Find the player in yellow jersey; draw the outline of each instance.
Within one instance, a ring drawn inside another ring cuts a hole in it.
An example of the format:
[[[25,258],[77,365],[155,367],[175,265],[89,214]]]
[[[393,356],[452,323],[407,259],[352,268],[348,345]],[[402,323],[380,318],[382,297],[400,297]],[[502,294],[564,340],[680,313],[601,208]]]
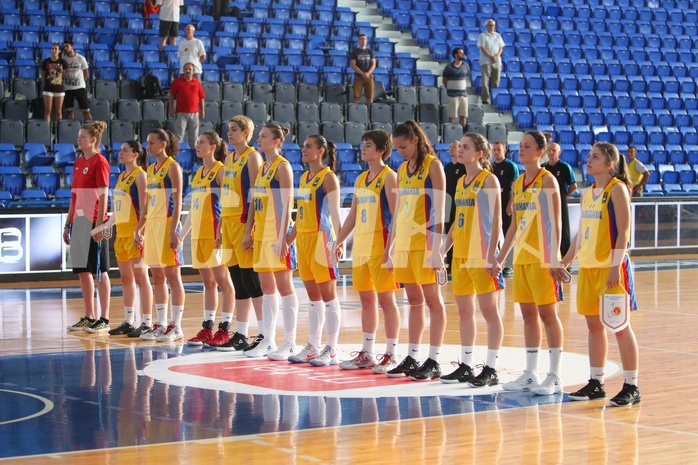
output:
[[[253,135],[254,124],[248,116],[238,115],[228,120],[228,142],[233,145],[234,151],[229,154],[225,162],[225,172],[221,189],[221,219],[217,239],[223,248],[223,259],[228,267],[235,290],[235,305],[236,323],[235,332],[228,342],[215,345],[219,351],[228,351],[253,349],[264,338],[260,329],[251,345],[247,339],[250,317],[253,307],[258,323],[258,329],[263,327],[262,302],[262,292],[258,274],[253,270],[253,244],[252,233],[254,222],[254,212],[252,208],[252,187],[263,161],[261,154],[248,145]]]
[[[467,383],[472,387],[492,386],[498,384],[496,369],[503,338],[503,327],[498,307],[499,291],[504,288],[503,276],[494,269],[499,238],[502,230],[501,215],[501,189],[498,179],[491,171],[491,154],[489,141],[480,134],[468,133],[461,139],[456,160],[465,166],[466,174],[458,180],[454,197],[455,217],[444,246],[446,252],[453,244],[452,275],[452,286],[460,316],[461,356],[458,368],[452,373],[440,377],[443,383]],[[476,297],[487,324],[488,348],[486,363],[479,375],[474,375],[474,347],[476,339],[475,303]]]
[[[440,252],[443,232],[445,195],[445,176],[443,168],[424,132],[416,122],[408,121],[396,126],[393,132],[393,143],[404,160],[398,171],[398,191],[394,226],[391,230],[389,246],[386,250],[384,259],[389,268],[394,268],[396,281],[404,284],[406,295],[410,305],[408,355],[398,366],[386,373],[390,377],[408,376],[416,381],[440,377],[439,353],[442,345],[446,324],[446,315],[440,287],[436,278],[436,271],[446,272]],[[419,348],[425,324],[424,308],[425,302],[430,312],[430,343],[429,356],[423,364],[419,365]]]
[[[181,327],[181,321],[184,309],[185,295],[181,278],[180,267],[182,263],[182,251],[179,236],[182,203],[183,177],[181,167],[174,159],[178,151],[179,144],[175,134],[161,129],[152,129],[147,137],[148,151],[155,160],[148,168],[146,222],[144,235],[137,235],[137,239],[143,246],[145,261],[149,267],[153,276],[156,323],[151,331],[141,335],[141,339],[168,342],[180,340],[184,337]],[[167,324],[168,302],[168,283],[171,291],[172,320]]]
[[[322,135],[311,135],[304,142],[302,148],[302,161],[310,168],[300,176],[297,194],[297,213],[290,240],[296,239],[299,275],[305,286],[311,306],[309,313],[309,342],[299,353],[288,354],[287,359],[293,363],[309,363],[315,366],[327,366],[338,362],[336,357],[341,317],[341,309],[336,293],[336,281],[339,274],[336,259],[332,255],[332,246],[341,226],[340,210],[339,181],[334,173],[336,162],[336,148],[333,142],[326,140]],[[325,317],[327,321],[327,344],[321,349],[321,339]],[[278,349],[280,356],[284,347]]]
[[[384,374],[397,366],[396,351],[399,338],[400,316],[395,297],[397,286],[394,275],[382,261],[387,244],[395,207],[397,180],[397,174],[385,164],[392,151],[392,135],[384,130],[371,130],[362,135],[361,158],[370,167],[357,178],[350,210],[335,242],[334,253],[339,258],[345,240],[353,230],[352,263],[352,279],[354,289],[359,293],[362,309],[362,349],[355,358],[339,363],[342,369],[372,368],[375,374]],[[377,360],[374,350],[378,321],[378,303],[382,309],[385,323],[386,343],[385,351]]]
[[[116,238],[114,242],[114,249],[122,281],[125,316],[125,321],[118,327],[109,331],[110,335],[127,335],[131,337],[139,337],[142,333],[150,330],[152,326],[152,306],[153,296],[148,274],[148,268],[143,261],[143,252],[134,238],[145,228],[145,214],[147,199],[146,191],[147,185],[147,154],[138,141],[131,140],[123,143],[119,152],[119,162],[125,166],[125,171],[120,174],[113,192],[113,220],[116,227]],[[138,327],[134,327],[135,319],[136,285],[139,291],[142,324]]]
[[[275,124],[267,124],[261,130],[257,141],[259,150],[265,156],[265,163],[255,179],[253,199],[255,232],[254,237],[254,268],[259,274],[263,295],[262,303],[264,327],[264,338],[255,349],[246,351],[245,355],[251,357],[269,356],[276,351],[275,337],[279,303],[278,291],[281,297],[281,308],[284,320],[285,340],[295,355],[296,324],[298,308],[298,302],[292,280],[293,271],[296,267],[295,258],[295,248],[288,239],[293,203],[293,176],[290,163],[279,154],[288,129]]]
[[[191,201],[190,210],[180,233],[181,242],[191,229],[192,233],[191,238],[192,262],[193,268],[198,270],[203,282],[204,290],[204,317],[201,329],[196,336],[188,340],[188,345],[197,346],[226,343],[229,339],[229,330],[233,318],[235,294],[230,275],[223,260],[221,246],[216,240],[219,228],[221,210],[220,195],[224,172],[222,161],[226,159],[228,151],[227,145],[216,132],[207,131],[199,135],[196,144],[196,152],[203,164],[194,175],[191,184]],[[222,306],[222,318],[215,336],[213,330],[218,303],[218,291],[219,287],[223,297]]]
[[[588,400],[605,398],[604,375],[608,346],[606,331],[599,317],[601,296],[606,293],[627,294],[631,310],[636,310],[632,269],[627,251],[630,234],[631,219],[630,198],[633,187],[625,161],[615,146],[609,143],[596,143],[592,148],[587,159],[587,172],[594,176],[595,182],[587,189],[582,198],[580,226],[572,247],[560,264],[565,268],[578,256],[580,265],[577,289],[577,311],[585,317],[589,333],[588,337],[591,378],[586,386],[570,395],[571,400]],[[638,386],[639,355],[638,346],[633,330],[629,325],[615,334],[621,356],[624,373],[623,389],[610,401],[611,405],[620,406],[630,405],[642,402]],[[552,269],[555,279],[563,279],[563,270]]]
[[[539,395],[550,395],[562,392],[563,387],[560,377],[560,371],[564,337],[562,325],[557,314],[558,303],[562,298],[561,285],[550,277],[550,268],[559,265],[559,248],[561,229],[561,204],[558,184],[554,176],[540,165],[540,160],[547,150],[547,139],[540,131],[529,131],[520,140],[519,157],[525,168],[525,173],[518,177],[514,184],[511,199],[515,213],[515,222],[507,233],[498,260],[497,270],[500,270],[510,250],[514,245],[514,301],[519,303],[523,318],[526,349],[526,370],[518,378],[503,385],[504,390],[529,391]],[[542,342],[541,321],[545,327],[549,347],[550,363],[547,377],[541,384],[537,374],[539,353]]]

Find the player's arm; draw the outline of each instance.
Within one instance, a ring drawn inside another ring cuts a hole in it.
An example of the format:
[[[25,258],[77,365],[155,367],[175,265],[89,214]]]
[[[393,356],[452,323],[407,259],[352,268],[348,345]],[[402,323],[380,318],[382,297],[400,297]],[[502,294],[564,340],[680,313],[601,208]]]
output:
[[[183,177],[180,165],[176,163],[171,163],[168,170],[168,175],[171,185],[171,190],[170,195],[172,196],[173,204],[173,209],[171,217],[170,236],[170,245],[172,249],[177,250],[181,245],[178,235],[177,229],[179,225],[182,209],[183,181]]]
[[[485,180],[484,185],[484,190],[488,200],[488,204],[490,208],[490,216],[492,219],[492,224],[487,254],[487,268],[493,268],[493,274],[495,271],[497,276],[501,270],[497,269],[497,257],[496,259],[498,244],[502,229],[501,208],[501,187],[496,176],[490,173]]]
[[[617,233],[615,248],[611,250],[612,258],[612,263],[607,280],[606,288],[611,288],[620,284],[620,270],[625,256],[627,252],[627,246],[629,241],[631,216],[630,201],[630,196],[626,187],[623,183],[618,183],[612,187],[611,196],[611,200],[613,203],[615,215],[615,225]]]
[[[284,258],[288,253],[289,243],[287,243],[287,234],[291,220],[291,214],[290,207],[293,201],[293,174],[289,163],[279,163],[275,177],[279,184],[280,188],[281,210],[283,216],[280,219],[280,227],[278,233],[278,238],[274,248],[275,252],[280,258]]]
[[[548,199],[548,212],[542,212],[547,215],[547,220],[551,222],[551,230],[553,235],[549,245],[550,249],[549,252],[551,259],[550,267],[560,267],[559,258],[559,253],[562,227],[561,212],[561,198],[559,189],[559,185],[555,177],[551,174],[546,174],[543,178],[543,193]]]
[[[443,239],[445,196],[445,188],[446,182],[445,175],[442,164],[438,159],[434,159],[431,163],[429,175],[432,184],[431,195],[434,211],[433,237],[431,257],[431,265],[433,269],[439,269],[443,268],[443,259],[440,252],[441,246]]]

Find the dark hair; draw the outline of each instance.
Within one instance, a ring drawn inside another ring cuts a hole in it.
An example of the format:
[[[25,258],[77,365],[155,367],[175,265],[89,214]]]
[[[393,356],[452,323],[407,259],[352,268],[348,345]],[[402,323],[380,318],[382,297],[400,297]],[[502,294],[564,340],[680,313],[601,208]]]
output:
[[[145,150],[142,146],[141,143],[135,140],[128,140],[123,143],[129,145],[133,152],[138,154],[136,159],[137,165],[146,170],[148,165],[148,160],[147,155]]]
[[[362,142],[367,140],[373,142],[376,147],[376,149],[383,152],[382,157],[384,163],[391,155],[393,146],[392,141],[392,135],[386,131],[381,129],[377,129],[375,130],[370,130],[364,133],[361,138]]]
[[[102,121],[94,121],[91,123],[86,123],[81,126],[81,129],[87,131],[90,135],[90,136],[95,138],[96,142],[95,146],[97,147],[100,145],[103,133],[106,128],[106,123]]]
[[[480,160],[480,164],[488,171],[492,171],[492,158],[491,145],[485,137],[478,133],[466,133],[462,138],[468,138],[472,141],[475,146],[475,149],[482,152],[482,156]]]
[[[393,131],[393,139],[397,137],[402,137],[410,140],[416,137],[418,138],[417,147],[417,156],[415,165],[415,169],[419,169],[427,155],[430,154],[435,156],[435,152],[429,141],[427,136],[423,129],[413,120],[409,120],[396,126]]]
[[[453,49],[452,53],[452,57],[455,58],[458,51],[460,50],[464,52],[464,49],[460,47],[456,47],[458,48]]]
[[[545,135],[540,131],[534,130],[530,130],[532,131],[528,131],[523,135],[529,135],[534,138],[537,145],[540,150],[547,151],[547,139]]]
[[[308,139],[312,139],[315,143],[316,147],[324,149],[322,160],[332,171],[336,171],[337,158],[336,151],[336,147],[335,143],[318,134],[308,136]]]
[[[221,162],[225,162],[225,160],[228,154],[228,149],[227,145],[217,133],[212,131],[206,131],[202,133],[201,132],[200,136],[206,136],[210,144],[214,145],[216,148],[214,152],[214,159]]]
[[[363,37],[367,37],[367,34],[362,33],[358,35],[358,38]]]
[[[268,123],[263,127],[269,129],[272,133],[273,138],[281,141],[281,144],[283,144],[286,136],[289,134],[289,129],[283,126],[273,123]]]
[[[628,168],[624,157],[620,156],[620,153],[615,145],[607,142],[597,142],[592,146],[599,149],[605,154],[606,158],[612,165],[610,172],[611,176],[617,178],[625,184],[629,192],[632,192],[632,185]]]
[[[63,45],[68,44],[72,46],[74,46],[74,44],[73,40],[69,39],[65,39],[63,42]]]
[[[228,120],[228,124],[232,123],[236,124],[242,131],[248,130],[248,133],[246,141],[248,144],[252,138],[254,130],[254,123],[248,116],[244,115],[236,115]]]
[[[59,47],[60,50],[60,45],[59,43],[55,43],[55,42],[51,44],[51,47],[55,46]]]
[[[157,135],[158,139],[166,143],[165,151],[167,156],[171,157],[175,157],[179,150],[179,141],[177,137],[170,131],[165,130],[160,128],[150,130],[150,134]]]

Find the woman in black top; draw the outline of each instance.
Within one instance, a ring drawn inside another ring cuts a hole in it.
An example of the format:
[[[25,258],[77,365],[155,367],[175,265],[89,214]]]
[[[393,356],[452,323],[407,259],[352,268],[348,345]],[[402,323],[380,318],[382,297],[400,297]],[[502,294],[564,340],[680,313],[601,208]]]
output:
[[[41,65],[41,70],[43,82],[44,119],[50,123],[52,110],[55,106],[56,116],[56,120],[62,119],[62,107],[65,94],[63,84],[63,76],[67,66],[66,62],[60,57],[60,44],[54,43],[51,48],[51,56],[43,61]]]

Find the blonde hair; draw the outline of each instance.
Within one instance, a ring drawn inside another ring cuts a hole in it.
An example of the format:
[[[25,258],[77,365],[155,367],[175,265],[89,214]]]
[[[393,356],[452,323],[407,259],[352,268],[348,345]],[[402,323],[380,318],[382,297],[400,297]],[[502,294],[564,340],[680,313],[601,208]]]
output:
[[[94,121],[91,123],[86,123],[81,126],[81,130],[84,130],[89,133],[90,137],[92,137],[96,139],[95,147],[98,147],[100,145],[103,133],[106,128],[106,123],[102,121]]]

